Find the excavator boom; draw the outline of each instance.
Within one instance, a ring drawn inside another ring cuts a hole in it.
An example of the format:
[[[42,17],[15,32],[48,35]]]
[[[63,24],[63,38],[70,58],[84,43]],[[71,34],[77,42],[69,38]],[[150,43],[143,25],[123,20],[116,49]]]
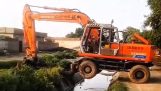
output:
[[[84,28],[87,24],[92,23],[91,19],[85,14],[79,11],[80,10],[73,9],[57,8],[43,7],[35,6],[31,6],[26,4],[24,8],[23,15],[23,19],[24,35],[24,41],[26,48],[26,54],[27,58],[37,58],[37,53],[36,42],[35,25],[35,20],[51,21],[58,22],[62,22],[77,23],[81,24]],[[34,7],[46,9],[54,10],[54,12],[47,13],[43,13],[31,11],[30,7]]]

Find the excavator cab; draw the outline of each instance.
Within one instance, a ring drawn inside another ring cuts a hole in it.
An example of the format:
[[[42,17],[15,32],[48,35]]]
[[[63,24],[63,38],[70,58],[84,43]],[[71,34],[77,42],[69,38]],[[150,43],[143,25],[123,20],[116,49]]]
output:
[[[101,38],[100,43],[101,41],[100,46],[100,50],[99,54],[106,55],[114,55],[112,56],[116,55],[117,52],[119,48],[119,46],[115,47],[116,48],[112,48],[112,44],[117,44],[118,45],[120,40],[119,38],[118,31],[116,27],[112,26],[109,25],[109,26],[104,27],[102,30],[100,38]]]
[[[111,44],[113,43],[117,43],[118,45],[119,41],[119,37],[117,28],[113,26],[110,24],[90,24],[86,26],[84,34],[82,38],[81,45],[81,49],[82,49],[81,51],[85,53],[103,54],[104,55],[115,55],[114,51],[115,50],[111,49]],[[119,48],[114,48],[117,49]]]

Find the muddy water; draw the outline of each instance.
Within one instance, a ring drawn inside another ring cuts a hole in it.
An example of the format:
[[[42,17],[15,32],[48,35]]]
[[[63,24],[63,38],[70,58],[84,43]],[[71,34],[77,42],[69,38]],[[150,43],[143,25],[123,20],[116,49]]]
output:
[[[97,74],[94,78],[90,79],[86,79],[82,82],[76,85],[74,89],[74,91],[106,91],[109,85],[112,78],[112,76],[108,76],[100,74]],[[110,72],[104,71],[103,72],[103,73],[107,73],[107,74]]]

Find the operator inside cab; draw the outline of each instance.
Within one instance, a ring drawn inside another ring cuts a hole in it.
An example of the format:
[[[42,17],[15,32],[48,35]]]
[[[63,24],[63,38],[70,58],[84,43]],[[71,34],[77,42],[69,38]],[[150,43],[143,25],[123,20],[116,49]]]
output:
[[[89,47],[89,52],[94,53],[98,53],[99,49],[99,41],[100,37],[99,39],[100,33],[100,32],[98,28],[93,28],[89,31],[91,31],[88,39]]]
[[[101,37],[102,35],[101,39],[102,37],[101,42],[100,54],[105,55],[114,55],[118,52],[114,52],[115,50],[111,48],[111,45],[114,41],[115,37],[115,33],[113,29],[106,28],[102,29],[102,32]]]
[[[103,45],[101,47],[109,48],[110,46],[110,42],[109,38],[110,36],[109,31],[108,31],[104,29],[103,28],[102,37],[101,43],[102,42],[101,44]]]

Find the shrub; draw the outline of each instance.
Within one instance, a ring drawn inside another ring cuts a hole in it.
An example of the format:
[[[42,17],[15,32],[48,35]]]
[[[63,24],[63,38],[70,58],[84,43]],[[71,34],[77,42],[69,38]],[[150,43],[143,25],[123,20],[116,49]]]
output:
[[[45,55],[40,59],[44,61],[46,65],[50,67],[54,66],[58,66],[57,65],[60,60],[60,59],[57,58],[51,55],[47,54],[48,55]]]
[[[40,69],[35,71],[34,76],[35,80],[34,85],[35,87],[35,91],[53,91],[51,90],[55,88],[55,86],[53,84],[52,80],[51,82],[48,76],[48,73],[46,68],[42,68]]]
[[[62,70],[62,68],[60,67],[55,67],[51,68],[48,68],[47,71],[49,80],[53,82],[54,85],[58,85],[62,77],[60,73]]]
[[[65,51],[67,50],[63,51],[64,57],[66,59],[75,59],[77,55],[77,53],[78,52],[74,51],[69,52],[71,51]]]
[[[70,64],[71,63],[67,61],[64,59],[74,58],[76,57],[74,53],[74,52],[62,51],[64,52],[58,52],[51,54],[44,55],[41,59],[42,60],[47,64],[47,65],[38,69],[35,69],[34,67],[26,65],[22,65],[22,67],[18,69],[19,68],[5,69],[1,69],[0,72],[0,91],[54,91],[56,90],[56,86],[60,86],[60,82],[63,77],[60,73],[61,73],[63,69],[65,69],[69,68]],[[4,68],[8,68],[15,67],[17,63],[17,61],[12,61],[10,62],[2,62],[0,63],[0,67]]]
[[[0,91],[17,91],[16,88],[17,90],[17,85],[18,81],[17,77],[13,75],[12,74],[11,70],[1,69],[0,82]]]
[[[15,75],[23,77],[28,76],[26,77],[31,76],[32,76],[34,72],[34,70],[31,66],[25,65],[21,65],[23,66],[19,69],[17,68],[13,69],[14,76]],[[29,74],[30,74],[30,75],[29,76]]]
[[[71,63],[70,62],[65,60],[61,60],[59,63],[59,66],[65,69],[70,69],[70,65]]]
[[[109,85],[108,91],[128,91],[128,89],[125,84],[124,84],[120,82],[117,82],[113,83],[110,87]]]
[[[51,54],[47,54],[43,56],[42,57],[41,59],[49,66],[51,67],[56,66],[61,66],[61,67],[66,69],[70,67],[70,62],[69,62],[64,59],[72,59],[76,58],[77,53],[75,51],[71,52],[65,51],[61,52],[59,51]]]
[[[35,70],[31,67],[26,65],[24,65],[19,69],[15,68],[15,70],[14,68],[12,72],[15,77],[17,77],[18,81],[17,86],[17,90],[15,91],[35,91],[33,90],[34,88],[33,83],[35,82],[33,77],[34,71]]]
[[[77,52],[75,51],[70,51],[64,50],[66,51],[58,51],[54,53],[50,54],[51,56],[59,59],[72,59],[76,58],[77,54]]]

